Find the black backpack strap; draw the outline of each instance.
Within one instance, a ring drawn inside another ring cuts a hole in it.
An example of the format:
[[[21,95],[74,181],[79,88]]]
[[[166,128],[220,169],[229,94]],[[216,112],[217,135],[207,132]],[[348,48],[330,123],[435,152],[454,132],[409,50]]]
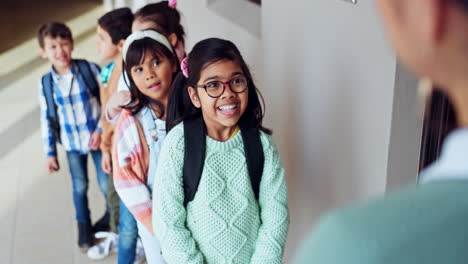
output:
[[[77,59],[79,60],[73,60],[77,63],[78,67],[78,70],[88,88],[93,96],[97,98],[100,103],[100,98],[99,85],[96,79],[96,77],[93,71],[92,70],[89,62],[85,60],[83,60]],[[98,69],[99,71],[99,66]]]
[[[52,74],[48,73],[42,77],[42,85],[43,93],[45,97],[47,108],[47,118],[51,127],[55,142],[61,142],[60,137],[60,128],[58,120],[57,109],[53,95],[54,93],[53,88],[54,82],[53,84]]]
[[[247,166],[254,194],[257,200],[259,199],[260,184],[263,172],[264,162],[264,155],[263,148],[260,137],[260,133],[259,129],[255,128],[248,128],[244,129],[241,129],[242,139],[243,137],[244,148]]]
[[[205,159],[206,143],[206,129],[202,118],[201,116],[191,120],[184,121],[184,138],[185,144],[183,174],[184,198],[184,206],[187,206],[188,203],[193,200],[198,188],[202,173]]]

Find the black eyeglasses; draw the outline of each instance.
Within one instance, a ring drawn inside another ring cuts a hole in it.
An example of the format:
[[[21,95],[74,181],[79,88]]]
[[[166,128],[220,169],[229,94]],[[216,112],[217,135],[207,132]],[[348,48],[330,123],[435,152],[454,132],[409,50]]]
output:
[[[208,95],[209,96],[213,98],[217,98],[219,97],[224,93],[226,85],[228,85],[232,92],[237,93],[241,93],[245,91],[247,89],[248,85],[248,81],[246,77],[242,76],[238,76],[234,78],[227,82],[215,81],[209,82],[203,85],[194,85],[194,87],[200,88],[204,88]]]

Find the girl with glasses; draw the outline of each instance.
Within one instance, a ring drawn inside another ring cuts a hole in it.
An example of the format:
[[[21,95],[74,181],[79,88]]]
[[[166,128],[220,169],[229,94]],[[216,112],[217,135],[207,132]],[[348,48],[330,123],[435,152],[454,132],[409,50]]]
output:
[[[169,263],[281,263],[288,229],[287,189],[284,174],[278,151],[271,137],[271,131],[262,126],[263,110],[260,101],[260,95],[253,81],[250,71],[236,46],[230,41],[212,38],[197,43],[182,64],[182,72],[174,82],[169,104],[167,123],[169,132],[162,149],[155,178],[153,205],[153,225],[160,241],[164,258]]]

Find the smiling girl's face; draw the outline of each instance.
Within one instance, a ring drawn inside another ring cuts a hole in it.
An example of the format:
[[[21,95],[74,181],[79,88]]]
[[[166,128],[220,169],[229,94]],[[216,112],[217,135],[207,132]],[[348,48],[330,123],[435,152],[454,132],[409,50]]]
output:
[[[159,101],[166,101],[170,92],[172,81],[172,75],[176,70],[176,66],[167,58],[163,56],[158,56],[153,52],[147,49],[140,64],[131,67],[131,76],[136,86],[140,92],[154,100]]]
[[[236,128],[241,117],[244,113],[248,104],[248,87],[242,92],[237,93],[232,90],[228,84],[224,84],[224,91],[219,97],[215,98],[211,97],[204,88],[198,87],[189,87],[189,94],[193,104],[198,108],[201,108],[203,116],[207,129],[208,133],[213,130],[220,131],[226,130],[231,131]],[[230,81],[231,85],[237,85],[246,80],[243,72],[240,66],[237,62],[229,60],[221,60],[206,67],[201,73],[197,86],[206,85],[207,89],[215,85],[220,85],[212,83],[217,81],[226,83]]]

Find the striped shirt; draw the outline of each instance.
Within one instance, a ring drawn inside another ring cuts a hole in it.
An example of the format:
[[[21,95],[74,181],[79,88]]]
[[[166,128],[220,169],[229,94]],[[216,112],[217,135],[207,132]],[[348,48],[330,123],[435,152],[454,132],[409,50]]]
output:
[[[115,142],[112,153],[113,157],[113,173],[115,188],[121,199],[135,218],[147,228],[153,234],[152,223],[152,195],[147,185],[150,153],[147,145],[147,141],[144,134],[142,126],[135,116],[133,116],[129,110],[123,110],[121,114],[115,130]]]
[[[95,131],[101,132],[100,111],[100,105],[98,99],[92,95],[89,89],[87,88],[83,79],[78,73],[79,71],[76,63],[72,63],[70,71],[63,75],[57,74],[53,68],[51,69],[54,93],[53,94],[57,110],[58,119],[60,127],[60,136],[63,147],[67,152],[72,151],[77,151],[83,154],[90,152],[89,144],[92,133]],[[46,99],[43,92],[42,82],[39,83],[39,100],[41,112],[41,129],[44,153],[48,156],[56,156],[56,145],[50,123],[47,118],[47,106]],[[90,63],[91,69],[100,84],[100,73],[99,68],[95,63]]]

